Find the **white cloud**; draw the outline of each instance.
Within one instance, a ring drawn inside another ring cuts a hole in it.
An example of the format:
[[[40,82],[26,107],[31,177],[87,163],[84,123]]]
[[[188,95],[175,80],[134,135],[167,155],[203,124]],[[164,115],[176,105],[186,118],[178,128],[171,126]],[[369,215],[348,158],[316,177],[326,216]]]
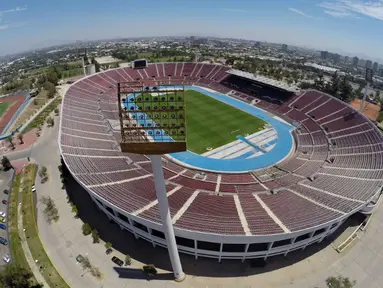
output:
[[[7,10],[0,11],[0,15],[2,13],[7,13],[18,12],[27,10],[27,6],[17,6],[17,7]]]
[[[371,0],[367,1],[359,0],[336,0],[333,2],[323,2],[317,6],[325,8],[324,13],[328,14],[335,17],[352,17],[356,18],[357,13],[358,14],[374,18],[379,20],[383,20],[383,0]]]
[[[248,12],[247,10],[243,9],[236,9],[226,8],[222,8],[221,10],[229,12],[242,12],[240,13],[244,12]]]
[[[0,31],[3,30],[5,30],[9,28],[9,25],[0,25]]]
[[[300,10],[293,8],[289,8],[289,10],[298,14],[302,15],[302,16],[311,18],[312,16],[309,15]]]

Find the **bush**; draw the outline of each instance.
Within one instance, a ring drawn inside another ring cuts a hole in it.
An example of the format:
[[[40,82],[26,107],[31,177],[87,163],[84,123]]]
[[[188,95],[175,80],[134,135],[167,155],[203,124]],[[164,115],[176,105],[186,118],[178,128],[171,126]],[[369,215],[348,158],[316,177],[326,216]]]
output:
[[[72,203],[72,211],[75,215],[75,217],[78,217],[78,210],[77,206]]]
[[[90,269],[89,268],[91,274],[95,277],[99,279],[100,279],[102,275],[100,271],[97,267],[92,266]]]
[[[45,204],[45,208],[43,211],[46,220],[49,224],[53,222],[51,221],[57,222],[59,219],[59,215],[58,210],[55,205],[54,201],[49,197],[44,196],[41,200],[41,203]]]
[[[48,117],[46,121],[46,123],[47,123],[49,127],[53,127],[54,125],[54,119],[52,117]]]
[[[127,254],[125,257],[125,264],[126,266],[130,266],[132,262],[131,256]]]
[[[105,248],[108,249],[112,248],[112,243],[110,242],[106,242],[105,244]]]
[[[92,229],[90,225],[88,223],[84,223],[82,226],[82,231],[83,235],[85,235],[86,236],[91,234],[92,233]]]
[[[100,241],[100,237],[98,231],[95,229],[93,229],[91,233],[92,233],[93,243],[99,243]]]
[[[144,265],[143,268],[144,273],[148,274],[150,276],[155,276],[157,273],[157,271],[154,265],[152,264],[147,264],[149,265]]]
[[[54,110],[55,115],[59,115],[59,110],[60,109],[56,108]]]
[[[85,269],[90,269],[92,267],[88,258],[88,257],[85,256],[82,262],[81,263],[82,268]]]
[[[357,281],[352,281],[348,279],[350,278],[339,276],[337,277],[329,277],[326,279],[326,283],[327,287],[332,288],[351,288],[355,286],[356,282]]]

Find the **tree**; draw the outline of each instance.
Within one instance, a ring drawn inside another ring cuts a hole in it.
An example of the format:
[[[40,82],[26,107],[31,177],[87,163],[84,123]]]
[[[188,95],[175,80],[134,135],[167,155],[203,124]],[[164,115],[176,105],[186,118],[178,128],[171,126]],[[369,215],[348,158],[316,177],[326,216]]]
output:
[[[110,242],[106,242],[105,244],[105,248],[108,249],[112,248],[112,243]]]
[[[0,287],[9,288],[17,287],[18,288],[39,288],[44,287],[40,284],[36,284],[38,285],[33,284],[33,274],[25,269],[26,268],[21,267],[13,262],[6,265],[4,267],[0,273]]]
[[[47,168],[44,166],[42,166],[38,173],[39,173],[39,175],[41,179],[41,183],[44,183],[49,180],[48,179]]]
[[[132,260],[131,256],[127,254],[125,257],[125,264],[126,266],[130,266],[132,262]]]
[[[54,126],[54,119],[52,117],[48,117],[46,121],[49,127],[50,125],[50,127]]]
[[[54,109],[55,115],[59,115],[59,109],[57,108]]]
[[[79,217],[78,216],[78,209],[76,205],[72,204],[72,211],[75,215],[75,218]]]
[[[84,223],[82,226],[82,231],[83,235],[87,236],[88,235],[92,233],[92,229],[90,225],[88,223]]]
[[[328,277],[326,280],[326,285],[330,288],[351,288],[355,286],[356,282],[357,281],[350,281],[349,278],[340,276],[336,277]]]
[[[154,265],[152,264],[147,264],[149,265],[144,265],[143,268],[144,273],[148,274],[148,276],[155,276],[157,273],[157,271]]]
[[[339,98],[343,101],[347,103],[349,103],[353,97],[352,96],[352,91],[353,91],[352,87],[348,82],[345,76],[343,79],[340,83],[339,88]]]
[[[45,82],[43,85],[44,90],[46,90],[48,94],[47,95],[49,99],[53,98],[56,93],[56,89],[55,85],[50,82]]]
[[[1,163],[5,171],[6,169],[6,171],[9,170],[11,167],[12,169],[12,166],[10,160],[5,156],[3,156],[1,160]]]
[[[93,229],[92,232],[93,243],[99,243],[100,241],[100,237],[98,231],[95,229]]]
[[[13,138],[11,135],[8,139],[7,137],[7,141],[11,144],[12,150],[15,149],[15,146],[13,142]]]
[[[59,214],[55,204],[52,199],[48,196],[49,197],[45,196],[41,199],[41,204],[42,202],[45,206],[45,207],[43,211],[46,221],[50,224],[53,222],[51,221],[57,222],[59,219]]]

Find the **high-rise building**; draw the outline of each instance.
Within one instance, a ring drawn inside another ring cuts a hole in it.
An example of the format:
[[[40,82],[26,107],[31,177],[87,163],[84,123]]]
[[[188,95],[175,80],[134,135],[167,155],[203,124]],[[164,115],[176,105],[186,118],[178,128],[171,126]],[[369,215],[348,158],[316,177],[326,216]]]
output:
[[[353,57],[353,66],[356,67],[357,67],[359,62],[359,58],[357,57]]]
[[[359,61],[359,66],[365,67],[366,61],[367,60],[361,59]]]
[[[378,62],[374,62],[372,68],[374,72],[377,72],[378,70],[378,64],[379,66]]]
[[[283,51],[287,51],[288,47],[288,45],[286,44],[282,44],[282,49]]]
[[[349,57],[347,56],[345,56],[344,61],[346,63],[348,63],[349,59]]]
[[[380,68],[378,74],[380,77],[383,77],[383,68]]]
[[[321,58],[323,59],[327,59],[329,55],[329,52],[327,51],[321,51]]]
[[[331,55],[333,56],[331,57],[334,62],[338,63],[340,61],[341,55],[336,53]]]
[[[372,67],[372,61],[371,60],[367,60],[365,64],[365,68],[371,69]]]

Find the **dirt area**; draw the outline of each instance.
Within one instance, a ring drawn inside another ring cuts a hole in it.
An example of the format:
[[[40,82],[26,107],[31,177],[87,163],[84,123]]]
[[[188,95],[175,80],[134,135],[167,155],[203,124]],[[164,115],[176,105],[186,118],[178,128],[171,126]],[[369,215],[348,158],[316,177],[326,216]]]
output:
[[[374,121],[376,121],[379,115],[380,107],[379,105],[376,105],[372,103],[370,103],[366,101],[364,109],[363,114],[371,120]],[[355,99],[351,104],[355,109],[359,110],[362,102],[363,101],[359,99]]]
[[[12,131],[16,128],[21,125],[25,122],[34,114],[36,110],[43,106],[46,101],[49,100],[47,96],[47,91],[43,90],[38,94],[38,95],[30,100],[30,102],[18,118],[16,122],[12,125],[10,130],[8,131]]]
[[[38,137],[37,136],[37,129],[32,129],[23,135],[23,144],[20,143],[19,139],[16,138],[18,137],[13,137],[13,141],[15,149],[13,150],[12,150],[12,146],[8,140],[4,140],[0,141],[0,155],[4,154],[11,151],[16,151],[23,150],[28,148],[32,146],[32,144],[36,142]]]

